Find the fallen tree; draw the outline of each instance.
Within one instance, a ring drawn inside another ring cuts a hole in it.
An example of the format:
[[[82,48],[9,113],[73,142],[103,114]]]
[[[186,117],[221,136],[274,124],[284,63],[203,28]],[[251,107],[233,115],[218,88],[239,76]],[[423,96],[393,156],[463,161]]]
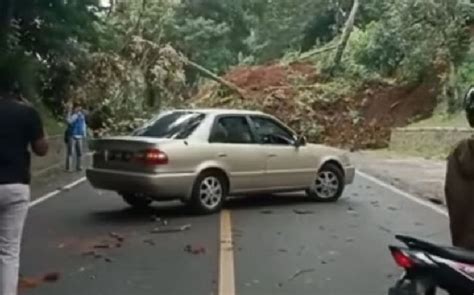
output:
[[[234,84],[220,77],[211,71],[200,65],[190,60],[186,57],[184,55],[180,55],[180,57],[184,64],[194,69],[203,75],[203,76],[213,80],[224,86],[238,95],[241,99],[245,99],[245,91]]]

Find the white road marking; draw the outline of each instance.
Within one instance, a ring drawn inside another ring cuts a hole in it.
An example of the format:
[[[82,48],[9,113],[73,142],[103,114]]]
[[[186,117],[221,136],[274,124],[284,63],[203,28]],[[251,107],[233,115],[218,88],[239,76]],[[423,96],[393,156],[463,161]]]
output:
[[[74,187],[78,185],[86,180],[86,177],[83,177],[61,188],[47,194],[31,202],[30,201],[29,207],[31,208],[44,202],[56,196],[62,192],[66,190],[69,190]]]
[[[399,189],[390,184],[387,183],[375,177],[361,171],[357,170],[356,173],[360,176],[368,180],[393,192],[418,204],[426,207],[431,209],[436,212],[446,217],[450,217],[449,216],[448,212],[443,208],[432,203],[428,201],[415,196]]]
[[[220,218],[220,243],[219,276],[219,286],[218,295],[235,295],[235,285],[234,262],[234,258],[232,238],[232,233],[231,216],[230,211],[226,210],[222,210]]]

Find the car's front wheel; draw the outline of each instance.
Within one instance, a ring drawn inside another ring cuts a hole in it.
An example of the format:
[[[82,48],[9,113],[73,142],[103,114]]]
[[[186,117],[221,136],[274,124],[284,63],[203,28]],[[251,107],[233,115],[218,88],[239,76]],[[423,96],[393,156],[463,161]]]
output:
[[[317,201],[324,202],[334,202],[338,200],[341,196],[344,190],[345,185],[344,178],[344,173],[337,165],[332,163],[328,163],[323,166],[317,174],[311,186],[307,191],[308,196]]]
[[[191,201],[190,203],[195,211],[200,214],[209,214],[217,212],[221,209],[225,199],[227,195],[228,187],[225,177],[220,173],[212,171],[207,171],[209,172],[204,172],[198,176],[194,184],[193,188]]]
[[[147,197],[143,194],[135,193],[121,193],[121,195],[124,201],[128,204],[134,208],[143,209],[148,207],[152,203],[152,199]]]

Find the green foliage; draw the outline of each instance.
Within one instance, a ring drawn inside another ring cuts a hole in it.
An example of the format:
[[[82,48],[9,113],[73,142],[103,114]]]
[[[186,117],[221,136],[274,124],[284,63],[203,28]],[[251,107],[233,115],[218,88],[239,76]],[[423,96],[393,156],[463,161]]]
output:
[[[355,63],[362,65],[370,71],[376,71],[382,75],[389,76],[395,75],[403,80],[416,81],[423,78],[428,73],[451,62],[458,64],[463,58],[469,43],[469,37],[466,31],[466,20],[469,10],[459,1],[437,1],[425,0],[415,1],[409,0],[395,1],[386,2],[387,7],[378,20],[374,20],[366,26],[364,31],[357,34],[352,42],[351,55]]]
[[[184,52],[189,52],[188,57],[197,63],[202,64],[212,71],[220,73],[225,70],[231,65],[236,63],[237,59],[236,52],[232,52],[230,44],[233,41],[228,38],[231,28],[225,23],[217,23],[213,20],[199,17],[194,19],[185,19],[181,26],[176,27],[176,33],[178,41],[177,45]],[[194,50],[197,48],[202,48],[206,50]]]
[[[29,99],[35,99],[39,97],[48,97],[47,103],[52,105],[66,93],[67,85],[73,83],[77,75],[76,68],[81,59],[86,48],[94,46],[99,38],[93,28],[98,19],[94,12],[92,1],[83,1],[76,3],[61,1],[20,1],[6,0],[2,3],[5,13],[1,14],[0,23],[4,24],[0,33],[0,43],[3,49],[0,55],[0,66],[4,69],[9,67],[8,63],[16,63],[16,71],[0,70],[2,75],[7,75],[12,79],[17,81],[20,87],[19,91]]]
[[[127,130],[161,107],[183,103],[183,98],[201,80],[198,72],[184,66],[180,54],[218,74],[223,74],[230,68],[238,64],[253,64],[279,60],[284,64],[297,59],[302,52],[336,44],[352,4],[351,0],[120,0],[110,11],[99,7],[96,0],[71,1],[53,0],[48,1],[2,0],[0,4],[0,89],[20,91],[28,98],[37,100],[48,107],[57,116],[62,116],[64,103],[71,100],[80,100],[93,110],[93,125],[113,131]],[[343,69],[333,81],[322,86],[323,99],[333,100],[342,97],[366,80],[393,79],[404,82],[420,81],[428,75],[438,76],[444,86],[443,97],[456,108],[459,95],[474,80],[473,52],[469,53],[470,37],[466,29],[473,20],[473,6],[462,0],[364,0],[361,4],[354,31],[343,59]],[[310,58],[321,71],[331,67],[333,52],[329,51]],[[293,84],[302,82],[290,77]],[[308,91],[301,96],[315,94]]]

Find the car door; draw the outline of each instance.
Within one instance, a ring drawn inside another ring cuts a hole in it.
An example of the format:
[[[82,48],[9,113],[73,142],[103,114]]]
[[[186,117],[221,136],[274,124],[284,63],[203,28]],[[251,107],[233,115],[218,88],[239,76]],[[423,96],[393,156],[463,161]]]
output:
[[[253,129],[258,138],[260,144],[264,149],[266,161],[265,185],[269,188],[279,190],[298,188],[304,188],[310,185],[313,178],[316,172],[317,166],[316,158],[305,144],[298,147],[295,144],[297,138],[295,133],[278,121],[269,116],[258,116],[250,116]]]
[[[231,189],[231,193],[239,193],[258,190],[262,189],[262,181],[265,174],[265,156],[263,149],[259,148],[255,134],[253,133],[247,116],[241,115],[219,115],[215,120],[209,140],[210,146],[216,162],[227,170],[230,182]]]

